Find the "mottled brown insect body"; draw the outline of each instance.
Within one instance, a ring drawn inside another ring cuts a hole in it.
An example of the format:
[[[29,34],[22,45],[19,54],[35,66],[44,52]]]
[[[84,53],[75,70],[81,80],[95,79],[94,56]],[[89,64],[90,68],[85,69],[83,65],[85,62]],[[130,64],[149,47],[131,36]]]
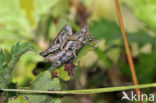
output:
[[[41,56],[46,56],[46,60],[50,62],[51,62],[53,67],[57,67],[63,64],[66,64],[72,61],[76,58],[76,55],[81,48],[86,44],[93,46],[90,42],[94,40],[95,40],[95,39],[91,37],[89,30],[87,26],[85,26],[82,28],[77,32],[75,34],[71,34],[70,33],[73,31],[69,29],[70,26],[69,27],[67,26],[69,30],[67,31],[69,32],[65,33],[64,29],[62,32],[64,32],[59,34],[66,34],[61,36],[62,35],[57,36],[57,37],[54,42],[55,45],[54,45],[48,49],[41,53],[41,54],[45,54],[47,55],[43,55]],[[51,53],[50,54],[50,55],[47,54]],[[66,35],[69,34],[71,35]]]
[[[65,45],[63,41],[64,41],[73,34],[72,31],[71,27],[67,24],[67,25],[64,26],[55,39],[52,46],[50,47],[46,50],[40,53],[41,56],[45,57],[51,53],[53,53],[62,47],[59,47]]]

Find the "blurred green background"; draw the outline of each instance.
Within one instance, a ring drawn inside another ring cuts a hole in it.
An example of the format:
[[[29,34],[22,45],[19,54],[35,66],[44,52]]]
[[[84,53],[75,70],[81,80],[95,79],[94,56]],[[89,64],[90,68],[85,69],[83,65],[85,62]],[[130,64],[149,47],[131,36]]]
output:
[[[72,27],[74,31],[78,31],[82,26],[86,24],[90,24],[91,35],[98,40],[98,47],[94,50],[90,51],[81,59],[73,77],[71,80],[64,82],[64,88],[69,89],[76,89],[95,88],[116,86],[127,85],[131,85],[132,81],[122,38],[115,9],[114,0],[0,0],[0,48],[3,48],[3,50],[10,51],[11,46],[15,44],[19,41],[25,41],[31,43],[35,48],[38,52],[31,52],[24,54],[16,65],[13,72],[13,78],[12,82],[17,84],[18,88],[23,87],[28,85],[31,80],[35,79],[37,70],[40,71],[44,70],[43,62],[44,60],[38,53],[48,48],[53,40],[64,25],[67,24],[67,18],[69,18],[69,23]],[[123,19],[131,51],[135,65],[137,77],[140,84],[156,82],[156,51],[156,0],[119,0]],[[113,92],[115,93],[110,93],[90,95],[81,95],[65,96],[62,101],[64,103],[120,103],[121,96],[121,92]],[[156,94],[156,90],[152,89],[146,89],[141,92]]]

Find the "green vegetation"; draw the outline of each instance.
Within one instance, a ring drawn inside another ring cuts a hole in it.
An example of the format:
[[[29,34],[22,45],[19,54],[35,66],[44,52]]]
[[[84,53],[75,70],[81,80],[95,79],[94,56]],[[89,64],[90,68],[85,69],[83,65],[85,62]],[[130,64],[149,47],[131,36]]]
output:
[[[79,103],[120,103],[121,98],[118,94],[122,90],[133,89],[137,87],[125,87],[128,85],[132,85],[131,75],[126,56],[123,40],[117,18],[113,0],[78,0],[59,0],[0,0],[0,74],[0,89],[34,90],[49,91],[51,92],[56,91],[65,91],[73,93],[87,94],[98,93],[93,95],[72,95],[64,96],[65,94],[57,95],[59,94],[49,95],[50,94],[11,92],[5,91],[0,94],[0,103],[6,100],[9,103]],[[142,92],[155,94],[155,90],[149,87],[155,87],[156,67],[156,13],[156,1],[152,0],[120,0],[120,4],[123,18],[125,25],[126,32],[134,63],[139,84],[144,84],[138,87],[140,88],[149,88],[147,89],[142,89]],[[84,24],[89,25],[91,35],[98,40],[97,47],[95,49],[87,45],[83,47],[81,51],[77,54],[77,58],[73,62],[76,67],[74,70],[66,70],[66,69],[64,64],[57,68],[51,67],[50,63],[45,62],[44,58],[38,54],[49,47],[56,36],[64,25],[67,24],[67,18],[69,19],[69,23],[73,29],[74,32],[78,31]],[[112,87],[114,86],[119,86],[114,88],[103,88],[106,87]],[[111,92],[107,94],[104,94],[103,92]],[[117,90],[119,92],[112,92]],[[98,89],[91,89],[96,88]]]

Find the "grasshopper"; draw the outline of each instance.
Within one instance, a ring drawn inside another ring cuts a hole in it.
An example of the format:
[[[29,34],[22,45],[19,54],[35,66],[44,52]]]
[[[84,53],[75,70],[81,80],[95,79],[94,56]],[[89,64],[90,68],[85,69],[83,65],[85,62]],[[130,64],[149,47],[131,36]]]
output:
[[[59,51],[55,54],[53,55],[51,54],[46,57],[46,61],[47,61],[51,62],[53,67],[57,67],[63,64],[64,63],[68,63],[74,59],[73,52],[69,50],[62,50],[64,51]]]
[[[72,32],[72,28],[67,24],[67,26],[66,24],[58,34],[53,43],[53,45],[46,50],[40,53],[41,56],[45,57],[51,53],[53,53],[59,49],[62,49],[62,46],[66,45],[64,44],[66,43],[62,41],[67,41],[65,40],[73,34]]]
[[[76,58],[76,52],[77,54],[79,50],[86,44],[87,44],[94,47],[95,49],[95,46],[91,45],[90,42],[95,40],[95,39],[91,37],[89,30],[90,29],[86,26],[84,26],[84,27],[74,34],[68,38],[67,39],[65,43],[62,44],[66,44],[61,46],[63,47],[62,50],[58,51],[53,54],[48,56],[46,59],[52,63],[52,66],[56,67],[59,66],[64,63],[68,63],[72,61],[72,60]]]
[[[46,61],[50,61],[51,62],[53,67],[57,67],[61,65],[61,61],[59,59],[63,57],[66,53],[66,51],[64,50],[60,51],[59,51],[54,54],[52,54],[48,55],[45,59]]]
[[[96,40],[92,37],[91,36],[89,30],[90,29],[86,26],[85,26],[82,28],[77,32],[70,37],[69,36],[67,44],[64,49],[67,50],[71,50],[76,58],[76,51],[82,48],[84,44],[87,44],[94,47],[94,48],[96,47],[89,42],[94,41]]]

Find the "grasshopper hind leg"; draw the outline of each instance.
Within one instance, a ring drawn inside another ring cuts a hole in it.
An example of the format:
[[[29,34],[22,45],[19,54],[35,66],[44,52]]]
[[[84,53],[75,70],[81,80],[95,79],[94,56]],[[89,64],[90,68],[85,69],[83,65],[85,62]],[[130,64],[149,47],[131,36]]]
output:
[[[51,47],[44,51],[39,54],[44,57],[45,57],[51,53],[52,53],[59,49],[60,45],[61,44],[57,44],[52,46]]]

